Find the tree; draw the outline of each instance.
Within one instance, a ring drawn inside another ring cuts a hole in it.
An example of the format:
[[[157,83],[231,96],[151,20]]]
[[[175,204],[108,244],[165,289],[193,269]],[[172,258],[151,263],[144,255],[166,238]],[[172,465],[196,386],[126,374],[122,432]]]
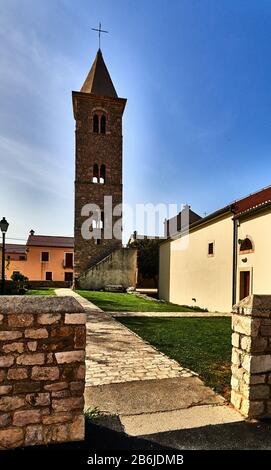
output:
[[[129,244],[129,248],[134,248],[138,250],[138,272],[142,278],[153,279],[157,285],[158,274],[159,272],[159,239],[144,238],[142,239],[136,239]]]

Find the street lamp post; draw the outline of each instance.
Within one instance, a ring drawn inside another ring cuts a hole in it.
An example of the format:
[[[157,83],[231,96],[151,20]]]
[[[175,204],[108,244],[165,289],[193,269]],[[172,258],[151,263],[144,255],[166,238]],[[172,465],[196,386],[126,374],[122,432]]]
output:
[[[2,275],[1,292],[2,296],[5,292],[5,236],[9,226],[9,224],[6,220],[4,216],[0,222],[0,228],[2,232]]]

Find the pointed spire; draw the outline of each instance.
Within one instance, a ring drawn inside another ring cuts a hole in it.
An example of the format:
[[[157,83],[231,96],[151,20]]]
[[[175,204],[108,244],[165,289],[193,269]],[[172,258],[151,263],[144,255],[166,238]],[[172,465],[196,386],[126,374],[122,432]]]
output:
[[[104,96],[117,98],[118,97],[109,73],[103,58],[101,50],[99,49],[96,55],[95,59],[88,75],[80,91],[84,93],[89,93],[100,96]]]

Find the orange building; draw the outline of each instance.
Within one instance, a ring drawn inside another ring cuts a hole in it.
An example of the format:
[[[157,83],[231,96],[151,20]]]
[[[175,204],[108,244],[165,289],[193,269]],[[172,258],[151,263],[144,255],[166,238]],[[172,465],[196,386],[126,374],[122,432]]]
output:
[[[73,276],[74,237],[52,236],[36,235],[31,231],[27,241],[26,245],[12,244],[7,244],[5,252],[6,258],[6,279],[9,280],[14,272],[19,272],[25,276],[31,281],[60,281],[73,282]]]

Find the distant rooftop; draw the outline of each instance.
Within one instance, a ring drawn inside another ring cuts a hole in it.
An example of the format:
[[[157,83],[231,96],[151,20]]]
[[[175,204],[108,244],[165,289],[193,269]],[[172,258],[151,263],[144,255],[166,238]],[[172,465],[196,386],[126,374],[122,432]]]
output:
[[[74,238],[72,237],[58,236],[54,236],[40,235],[30,234],[27,241],[27,246],[37,246],[44,247],[42,246],[51,247],[58,247],[73,248],[74,246]]]

